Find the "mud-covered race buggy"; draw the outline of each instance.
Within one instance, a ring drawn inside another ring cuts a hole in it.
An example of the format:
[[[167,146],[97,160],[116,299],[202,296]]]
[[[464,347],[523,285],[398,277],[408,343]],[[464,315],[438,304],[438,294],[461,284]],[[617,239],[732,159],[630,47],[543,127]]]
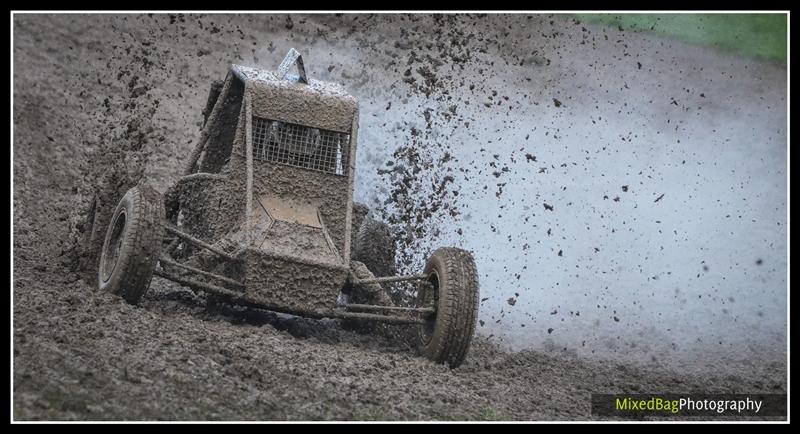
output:
[[[417,326],[419,352],[432,360],[455,367],[463,362],[474,332],[479,302],[478,275],[470,252],[448,246],[434,251],[419,275],[385,276],[394,271],[393,250],[385,225],[364,217],[363,205],[354,212],[353,192],[358,124],[358,102],[340,86],[307,78],[300,54],[292,48],[275,73],[232,64],[226,79],[211,86],[201,136],[178,181],[164,195],[143,184],[132,188],[122,197],[110,221],[101,254],[98,277],[100,288],[120,295],[134,305],[143,297],[154,274],[207,294],[211,299],[312,318],[337,318],[349,321],[374,321]],[[407,281],[417,285],[413,306],[396,306],[381,286]]]

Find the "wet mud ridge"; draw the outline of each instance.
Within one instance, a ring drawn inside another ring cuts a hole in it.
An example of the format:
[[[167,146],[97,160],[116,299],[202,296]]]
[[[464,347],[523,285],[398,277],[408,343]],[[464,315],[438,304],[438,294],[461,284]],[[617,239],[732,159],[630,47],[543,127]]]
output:
[[[245,28],[256,25],[248,18],[171,15],[155,16],[99,17],[106,25],[89,25],[86,17],[41,15],[15,19],[13,199],[13,415],[16,420],[551,420],[590,419],[591,393],[736,392],[786,393],[786,369],[782,363],[676,369],[581,358],[568,351],[508,351],[478,333],[464,363],[455,370],[419,357],[407,341],[386,332],[360,333],[343,329],[338,321],[304,319],[255,309],[207,304],[205,297],[157,276],[139,306],[131,306],[119,297],[98,290],[85,265],[93,262],[115,204],[128,188],[144,181],[163,191],[176,178],[198,133],[209,84],[220,76],[231,61],[259,63]],[[409,228],[400,235],[400,269],[413,269],[411,254],[418,236],[436,236],[436,228],[428,225],[431,216],[457,216],[459,212],[452,197],[450,168],[432,178],[432,190],[416,191],[415,177],[454,158],[446,148],[437,148],[427,133],[409,129],[409,144],[396,150],[388,204],[376,212],[395,226]],[[447,75],[440,59],[419,59],[404,77],[415,93],[435,98],[441,96],[441,77]],[[319,38],[342,17],[330,17],[332,23],[281,16],[277,25],[284,32],[303,26],[317,30]],[[455,66],[482,53],[461,48],[450,53]],[[423,208],[412,206],[412,195],[427,199]],[[440,115],[446,121],[458,115],[455,107]],[[234,40],[236,52],[216,42]],[[175,38],[174,46],[159,44],[167,35]],[[467,44],[471,36],[461,34],[454,44]],[[549,60],[534,56],[532,62],[546,64]]]

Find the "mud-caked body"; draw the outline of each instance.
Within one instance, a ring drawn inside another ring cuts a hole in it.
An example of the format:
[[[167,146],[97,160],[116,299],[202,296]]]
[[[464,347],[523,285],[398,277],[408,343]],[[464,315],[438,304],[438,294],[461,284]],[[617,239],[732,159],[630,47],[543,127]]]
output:
[[[183,174],[162,198],[159,192],[143,185],[132,188],[118,206],[106,235],[99,274],[100,287],[119,294],[135,304],[147,290],[151,276],[159,276],[214,296],[209,298],[315,318],[328,317],[357,322],[370,321],[419,325],[420,351],[433,360],[457,366],[464,358],[475,327],[478,298],[477,273],[470,252],[448,247],[435,250],[422,274],[395,277],[393,237],[388,226],[369,217],[367,207],[352,203],[358,124],[358,102],[339,85],[306,79],[300,54],[292,49],[276,73],[232,64],[224,81],[213,83],[204,112],[204,123],[200,138],[188,160]],[[401,282],[417,282],[418,289],[414,306],[395,306],[396,297],[390,297],[383,286]],[[289,76],[287,68],[296,65],[299,76]]]
[[[353,203],[352,188],[357,137],[358,104],[355,99],[337,85],[310,80],[307,84],[281,79],[269,72],[233,64],[218,98],[223,107],[215,107],[208,119],[208,140],[197,165],[200,171],[186,175],[179,180],[176,187],[180,213],[174,222],[190,233],[230,249],[232,245],[242,251],[243,275],[230,277],[242,280],[246,298],[275,310],[321,316],[330,312],[348,277]],[[187,253],[197,249],[187,245]]]

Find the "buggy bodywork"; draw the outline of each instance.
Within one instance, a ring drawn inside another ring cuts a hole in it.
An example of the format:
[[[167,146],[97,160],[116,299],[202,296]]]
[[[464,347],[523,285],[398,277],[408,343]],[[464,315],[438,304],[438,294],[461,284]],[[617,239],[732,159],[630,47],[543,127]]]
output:
[[[358,126],[358,102],[340,86],[307,78],[301,58],[293,48],[276,73],[232,64],[223,83],[212,86],[200,140],[189,158],[183,174],[162,200],[144,186],[126,196],[116,210],[123,215],[123,226],[113,217],[101,257],[100,286],[104,283],[136,303],[155,274],[231,302],[314,318],[325,317],[419,325],[432,346],[442,294],[443,275],[468,274],[464,280],[469,314],[458,333],[467,335],[462,354],[433,358],[459,365],[474,330],[477,308],[477,277],[471,255],[458,249],[440,249],[439,257],[461,263],[462,270],[447,269],[446,261],[417,275],[376,277],[351,263],[354,223],[353,187]],[[348,302],[354,290],[405,281],[418,283],[421,288],[415,306],[395,306],[391,303],[371,304]],[[144,290],[133,287],[142,283],[124,276],[114,282],[116,268],[126,255],[136,255],[126,243],[141,244],[137,248],[152,257],[133,267],[134,273],[148,275]],[[152,243],[133,241],[124,221],[143,215],[142,220],[159,220]],[[288,74],[292,65],[297,67],[297,75]]]

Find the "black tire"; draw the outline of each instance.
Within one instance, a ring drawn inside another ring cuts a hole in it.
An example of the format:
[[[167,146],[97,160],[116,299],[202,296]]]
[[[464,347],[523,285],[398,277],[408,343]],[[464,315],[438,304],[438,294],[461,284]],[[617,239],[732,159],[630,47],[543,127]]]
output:
[[[99,289],[122,296],[128,303],[137,304],[148,289],[160,253],[164,230],[162,224],[165,217],[164,203],[161,194],[153,188],[145,186],[137,186],[129,189],[117,206],[108,227],[100,258],[98,273]]]
[[[418,347],[421,354],[438,363],[446,363],[452,368],[458,367],[463,361],[468,351],[477,321],[479,301],[479,285],[477,272],[473,256],[468,252],[459,248],[446,247],[437,249],[427,261],[424,272],[430,275],[430,285],[420,285],[417,305],[421,307],[436,306],[436,314],[418,328]]]
[[[354,260],[364,263],[371,272],[377,277],[392,276],[396,274],[395,255],[395,249],[394,240],[390,229],[388,225],[382,222],[369,218],[365,218],[360,227],[355,240],[354,254],[352,256]]]

